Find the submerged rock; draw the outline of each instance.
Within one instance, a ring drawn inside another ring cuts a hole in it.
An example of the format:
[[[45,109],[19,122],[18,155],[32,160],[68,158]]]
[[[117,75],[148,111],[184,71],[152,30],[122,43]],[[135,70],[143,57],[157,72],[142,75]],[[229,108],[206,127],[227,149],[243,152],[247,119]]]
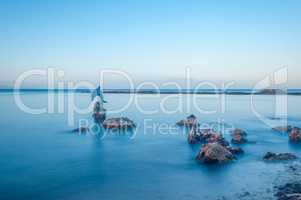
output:
[[[294,127],[289,134],[289,140],[292,142],[301,142],[301,129],[297,127]]]
[[[275,131],[282,132],[290,132],[292,130],[292,126],[288,125],[286,126],[279,126],[271,128]]]
[[[122,129],[131,128],[135,128],[136,126],[134,122],[128,118],[124,117],[120,117],[122,118],[114,118],[106,119],[103,123],[103,127],[107,129]]]
[[[185,119],[181,120],[175,124],[179,126],[190,127],[190,128],[194,126],[198,126],[198,124],[196,116],[192,115],[189,116]]]
[[[235,158],[231,152],[225,147],[221,145],[218,143],[210,143],[203,145],[201,149],[197,155],[195,159],[203,163],[207,164],[222,163],[226,163],[231,161]]]
[[[196,128],[192,128],[188,134],[187,140],[189,144],[195,144],[199,142],[200,141],[200,137],[197,133]]]
[[[231,153],[235,155],[242,154],[244,153],[243,149],[238,147],[227,147],[227,148]]]
[[[235,144],[242,144],[247,142],[248,140],[246,139],[247,133],[244,131],[240,129],[235,129],[231,131],[231,138],[232,136],[231,142]]]
[[[263,160],[268,161],[286,161],[293,160],[297,159],[297,156],[293,155],[295,154],[287,153],[280,153],[278,154],[270,152],[268,152],[264,155]]]

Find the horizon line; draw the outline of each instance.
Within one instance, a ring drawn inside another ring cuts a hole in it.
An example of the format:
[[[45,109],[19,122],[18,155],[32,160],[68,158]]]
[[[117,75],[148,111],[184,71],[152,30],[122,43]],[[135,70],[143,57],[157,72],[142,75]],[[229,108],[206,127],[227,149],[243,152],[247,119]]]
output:
[[[301,88],[295,89],[289,88],[285,90],[279,89],[253,89],[249,88],[223,89],[219,88],[215,89],[202,88],[196,89],[159,89],[138,89],[103,89],[103,93],[128,94],[218,94],[249,95],[253,94],[258,95],[301,95]],[[13,93],[14,92],[62,92],[66,93],[70,92],[81,93],[90,93],[95,89],[76,88],[78,89],[65,89],[67,88],[62,89],[32,88],[12,89],[14,88],[0,88],[0,93],[9,92]]]

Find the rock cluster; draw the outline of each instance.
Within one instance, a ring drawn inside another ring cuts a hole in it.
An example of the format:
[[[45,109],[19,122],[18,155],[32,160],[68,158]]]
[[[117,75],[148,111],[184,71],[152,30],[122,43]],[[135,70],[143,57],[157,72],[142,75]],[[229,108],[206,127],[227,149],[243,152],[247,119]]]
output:
[[[245,153],[241,148],[230,147],[230,143],[224,138],[222,134],[220,134],[209,128],[203,129],[199,129],[199,124],[195,116],[191,115],[191,116],[187,117],[187,120],[183,120],[177,123],[179,125],[185,126],[190,128],[187,136],[187,140],[189,144],[203,143],[203,144],[196,157],[196,160],[206,164],[213,163],[226,163],[236,158],[235,155]],[[246,136],[245,132],[244,132],[239,129],[236,130],[244,137]]]

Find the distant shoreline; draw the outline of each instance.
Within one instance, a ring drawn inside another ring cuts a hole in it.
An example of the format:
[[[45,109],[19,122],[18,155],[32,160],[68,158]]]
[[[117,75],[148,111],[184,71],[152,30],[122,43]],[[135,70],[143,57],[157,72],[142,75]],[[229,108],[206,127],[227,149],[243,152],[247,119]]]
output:
[[[235,95],[252,95],[250,94],[257,95],[286,95],[284,94],[291,95],[301,95],[301,89],[289,89],[288,88],[287,93],[283,91],[276,89],[254,90],[256,91],[249,89],[233,89],[223,90],[219,89],[215,90],[211,89],[201,89],[197,90],[189,89],[180,90],[172,89],[162,89],[158,90],[152,89],[142,89],[138,90],[122,89],[104,89],[103,92],[109,94],[189,94],[212,95],[216,94]],[[0,93],[26,92],[62,92],[67,93],[71,92],[78,93],[91,93],[91,90],[87,89],[22,89],[18,90],[10,89],[0,89]]]

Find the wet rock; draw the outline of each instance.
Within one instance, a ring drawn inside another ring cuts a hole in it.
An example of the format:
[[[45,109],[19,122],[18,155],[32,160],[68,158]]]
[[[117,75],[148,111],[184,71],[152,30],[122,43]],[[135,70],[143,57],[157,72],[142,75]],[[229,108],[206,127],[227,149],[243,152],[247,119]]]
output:
[[[196,128],[192,128],[189,133],[187,139],[189,144],[195,144],[199,142],[200,142],[200,137],[197,133]]]
[[[301,142],[301,129],[297,127],[294,127],[289,134],[289,140],[292,142]]]
[[[300,200],[301,198],[301,183],[299,182],[295,182],[291,183],[286,183],[285,185],[277,187],[277,193],[274,195],[276,196],[278,200]]]
[[[135,128],[136,126],[134,122],[128,118],[124,117],[120,117],[122,118],[114,118],[106,119],[103,123],[103,127],[107,129],[120,129]]]
[[[211,137],[212,133],[213,132],[208,132],[210,131],[206,132],[202,132],[198,133],[200,134],[199,138],[200,136],[200,140],[201,142],[205,142]]]
[[[289,126],[279,126],[271,128],[275,131],[282,132],[290,132],[292,130],[292,126],[288,125]]]
[[[106,109],[103,108],[103,104],[99,101],[96,101],[93,108],[93,113],[92,117],[93,117],[95,123],[102,124],[106,118]]]
[[[199,142],[199,137],[193,134],[190,134],[189,132],[187,139],[188,143],[191,144],[195,144]]]
[[[95,112],[97,113],[93,113],[92,117],[93,117],[95,123],[101,124],[105,121],[106,117],[106,113],[104,112]]]
[[[188,135],[188,143],[193,144],[198,143],[196,142],[209,143],[218,143],[223,146],[225,146],[225,147],[230,145],[228,141],[220,134],[212,131],[212,129],[200,130],[197,129],[197,127],[192,127]]]
[[[176,125],[181,126],[188,127],[190,128],[194,126],[198,126],[197,120],[196,116],[192,115],[188,116],[186,119],[180,120],[180,121],[176,123]]]
[[[71,131],[74,133],[86,133],[90,131],[91,130],[87,127],[81,127],[77,128]]]
[[[243,149],[238,147],[227,147],[227,148],[231,153],[235,155],[242,154],[244,153]]]
[[[270,152],[268,152],[264,155],[263,160],[268,161],[286,161],[293,160],[297,159],[297,156],[293,155],[295,154],[287,153],[280,153],[278,154]]]
[[[222,163],[226,163],[231,161],[235,158],[231,152],[225,147],[221,145],[218,143],[209,143],[204,145],[203,145],[196,157],[196,160],[206,164]]]
[[[246,139],[247,133],[244,131],[240,129],[235,129],[231,131],[231,138],[232,136],[231,142],[234,144],[242,144],[247,142],[248,140]]]
[[[207,137],[205,141],[208,143],[218,143],[223,146],[229,146],[229,142],[220,134],[216,133],[209,133],[208,135],[207,133],[205,137]]]
[[[221,134],[214,132],[210,129],[207,129],[209,130],[199,132],[198,137],[199,137],[199,141],[206,143],[218,143],[223,146],[229,146],[229,143]]]

